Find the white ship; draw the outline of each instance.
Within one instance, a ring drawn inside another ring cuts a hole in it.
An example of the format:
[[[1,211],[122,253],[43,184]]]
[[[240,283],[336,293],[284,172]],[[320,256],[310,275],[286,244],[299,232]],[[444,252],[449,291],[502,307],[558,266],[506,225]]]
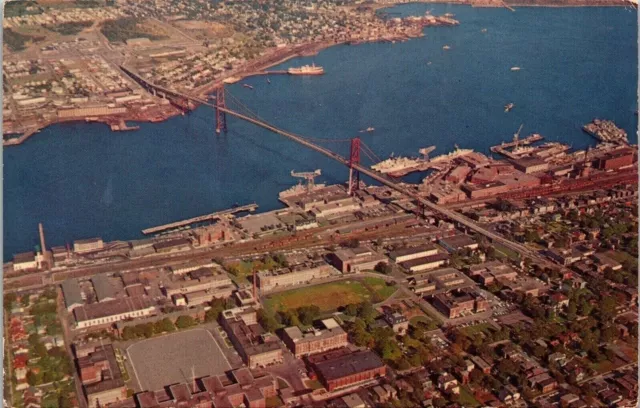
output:
[[[319,66],[315,66],[315,64],[310,65],[305,65],[301,67],[297,68],[293,67],[289,68],[287,72],[291,75],[320,75],[324,73],[323,67]]]
[[[301,184],[297,184],[288,189],[284,190],[279,193],[279,198],[282,199],[289,197],[305,194],[309,192],[309,190],[307,186]],[[326,184],[315,184],[311,187],[311,191],[313,191],[327,187]]]
[[[435,157],[430,160],[429,159],[429,163],[432,163],[444,161],[449,161],[454,159],[460,157],[467,155],[473,152],[473,149],[461,149],[456,145],[454,151],[447,154],[442,155]]]
[[[392,157],[388,159],[371,166],[372,169],[380,172],[384,174],[391,173],[404,170],[408,168],[415,167],[424,162],[425,161],[421,159],[402,157]]]

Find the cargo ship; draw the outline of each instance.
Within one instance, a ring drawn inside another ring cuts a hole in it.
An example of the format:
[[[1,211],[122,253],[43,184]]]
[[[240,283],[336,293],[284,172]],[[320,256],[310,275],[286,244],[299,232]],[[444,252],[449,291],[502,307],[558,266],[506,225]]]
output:
[[[324,71],[323,67],[319,66],[315,66],[315,64],[310,65],[305,65],[301,67],[297,68],[293,67],[287,70],[288,74],[293,75],[323,75]]]

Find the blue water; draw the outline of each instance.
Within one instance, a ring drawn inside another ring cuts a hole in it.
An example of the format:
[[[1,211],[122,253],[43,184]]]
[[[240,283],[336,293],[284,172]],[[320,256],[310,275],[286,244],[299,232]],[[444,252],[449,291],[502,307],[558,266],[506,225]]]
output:
[[[425,28],[426,37],[402,43],[333,47],[312,58],[289,60],[281,68],[314,62],[325,67],[324,77],[273,76],[269,85],[263,77],[250,78],[227,89],[263,118],[287,130],[314,138],[347,139],[358,135],[382,159],[392,153],[416,155],[419,148],[437,144],[436,154],[452,150],[454,143],[488,153],[488,147],[510,137],[524,123],[523,134],[537,132],[552,140],[565,141],[580,149],[594,141],[579,129],[596,116],[613,120],[635,139],[636,118],[637,50],[636,14],[622,8],[518,8],[516,12],[500,9],[480,9],[464,6],[411,4],[393,9],[403,15],[452,12],[461,23],[458,27]],[[37,223],[43,221],[49,246],[98,235],[107,240],[139,238],[143,228],[223,209],[237,203],[257,202],[264,211],[281,207],[276,193],[298,182],[288,173],[323,168],[322,182],[334,183],[346,180],[346,168],[279,136],[229,117],[230,132],[216,137],[212,110],[202,107],[189,115],[158,124],[142,124],[139,132],[113,133],[101,124],[56,125],[44,130],[21,146],[4,149],[4,260],[37,244]],[[346,155],[348,142],[322,144]],[[515,102],[513,111],[504,114],[503,105]],[[374,133],[357,133],[368,126],[376,127]],[[522,71],[510,72],[511,66],[520,66]],[[254,85],[254,91],[243,87],[242,83]]]

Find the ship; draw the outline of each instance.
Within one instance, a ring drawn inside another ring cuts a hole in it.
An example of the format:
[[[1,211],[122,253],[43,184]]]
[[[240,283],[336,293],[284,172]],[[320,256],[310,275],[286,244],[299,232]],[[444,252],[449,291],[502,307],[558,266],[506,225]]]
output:
[[[514,66],[513,68],[512,66],[510,70],[513,71],[519,71],[521,68],[517,66]]]
[[[358,131],[361,133],[368,132],[372,132],[376,129],[373,127],[369,127],[365,129]]]
[[[449,50],[451,47],[449,45],[445,45],[444,47],[443,45],[443,50]]]
[[[515,105],[512,103],[510,103],[504,106],[504,112],[508,112],[512,110],[513,109]]]
[[[325,188],[327,184],[315,184],[310,187],[300,184],[296,184],[290,188],[282,191],[279,194],[279,199],[285,199],[289,197],[296,196],[309,193],[310,192]]]
[[[245,83],[244,85],[243,83],[243,87],[253,90],[254,89],[253,86],[250,85]]]
[[[481,29],[482,34],[483,33],[486,33],[488,31],[486,30],[488,29],[485,28]]]
[[[448,161],[473,153],[473,149],[460,149],[456,144],[455,146],[455,150],[452,152],[443,155],[437,156],[428,161],[430,162],[428,163],[432,163],[444,161]]]
[[[421,159],[404,157],[400,156],[401,157],[391,157],[388,159],[371,166],[372,169],[384,174],[397,172],[404,170],[408,168],[413,168],[425,162]]]
[[[310,65],[305,65],[298,68],[292,67],[287,70],[288,74],[293,75],[323,75],[324,71],[323,67],[319,66],[315,66],[315,64]]]

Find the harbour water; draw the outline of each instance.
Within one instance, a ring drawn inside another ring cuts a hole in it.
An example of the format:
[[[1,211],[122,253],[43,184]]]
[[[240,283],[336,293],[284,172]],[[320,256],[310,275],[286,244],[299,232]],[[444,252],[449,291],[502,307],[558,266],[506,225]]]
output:
[[[436,155],[452,150],[454,143],[489,154],[488,147],[508,138],[524,123],[523,136],[537,131],[550,140],[570,143],[577,149],[596,142],[579,128],[596,117],[613,120],[627,131],[633,144],[637,142],[636,129],[637,40],[635,11],[622,8],[550,8],[484,9],[465,6],[412,4],[394,8],[392,13],[421,14],[430,9],[434,14],[453,13],[461,26],[425,28],[425,37],[395,44],[386,43],[331,47],[314,57],[293,59],[273,69],[284,69],[313,62],[324,67],[324,76],[307,77],[273,76],[269,85],[264,77],[249,78],[227,89],[266,121],[298,134],[323,139],[347,139],[358,135],[382,160],[390,154],[417,155],[418,148],[437,145]],[[142,124],[136,132],[112,133],[107,126],[96,124],[56,125],[46,129],[22,145],[4,149],[4,259],[9,261],[14,253],[30,250],[37,244],[37,223],[43,222],[49,246],[98,235],[107,240],[140,238],[142,229],[227,208],[236,203],[258,202],[261,211],[279,208],[278,192],[296,183],[289,171],[324,170],[320,181],[330,183],[343,182],[347,176],[346,169],[316,153],[252,125],[229,117],[230,131],[225,135],[215,136],[213,111],[203,106],[191,114],[155,124]],[[349,149],[347,142],[321,143],[345,155]],[[506,103],[516,104],[510,113],[503,112]],[[376,129],[370,133],[358,133],[369,126]]]

